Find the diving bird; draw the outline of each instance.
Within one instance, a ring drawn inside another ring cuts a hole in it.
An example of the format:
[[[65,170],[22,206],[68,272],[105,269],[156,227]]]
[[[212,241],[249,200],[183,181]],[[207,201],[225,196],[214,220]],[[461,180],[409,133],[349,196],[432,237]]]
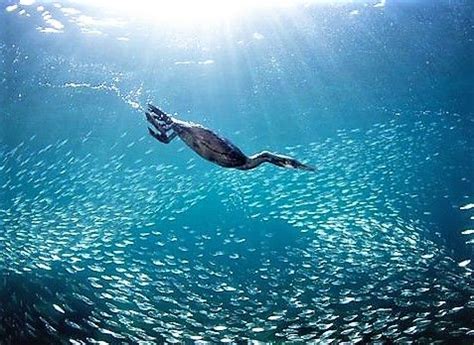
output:
[[[241,170],[247,170],[255,168],[263,163],[267,162],[281,167],[315,171],[313,167],[304,164],[293,158],[265,151],[249,157],[243,153],[240,149],[225,138],[221,137],[211,130],[204,127],[198,124],[177,119],[165,113],[153,105],[149,104],[148,111],[145,112],[147,120],[156,130],[156,131],[148,126],[149,134],[162,143],[168,144],[177,136],[199,155],[205,159],[226,168],[233,168]]]

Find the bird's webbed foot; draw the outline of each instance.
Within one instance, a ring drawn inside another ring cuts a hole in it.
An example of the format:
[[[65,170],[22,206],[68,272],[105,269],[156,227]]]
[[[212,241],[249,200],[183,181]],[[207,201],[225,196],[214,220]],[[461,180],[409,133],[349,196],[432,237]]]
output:
[[[166,144],[170,142],[170,141],[166,133],[158,133],[154,131],[149,127],[148,128],[149,134],[159,141]]]
[[[169,115],[164,112],[158,108],[151,104],[148,104],[148,111],[153,114],[153,116],[156,120],[161,121],[168,125],[172,123],[172,120]]]
[[[161,123],[158,117],[158,116],[155,115],[148,112],[144,113],[146,114],[147,121],[157,130],[162,134],[166,135],[166,132],[170,130],[171,129],[171,125],[165,123]]]
[[[162,132],[158,133],[154,131],[149,127],[148,128],[149,134],[159,141],[163,143],[167,144],[170,142],[175,138],[177,134],[174,132],[173,132],[169,135],[166,134],[166,132]]]

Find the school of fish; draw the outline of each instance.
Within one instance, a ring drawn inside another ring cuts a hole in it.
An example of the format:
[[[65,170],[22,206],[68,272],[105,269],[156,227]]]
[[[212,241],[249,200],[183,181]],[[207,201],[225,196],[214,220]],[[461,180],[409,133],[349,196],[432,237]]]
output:
[[[419,114],[417,120],[409,123],[397,118],[364,129],[342,130],[333,137],[305,146],[287,147],[286,153],[316,164],[317,173],[305,173],[268,166],[249,172],[222,169],[192,157],[183,168],[160,159],[160,150],[176,150],[182,144],[160,145],[147,136],[135,138],[124,132],[106,155],[95,154],[92,131],[82,138],[62,138],[38,149],[34,136],[14,147],[1,143],[0,152],[0,344],[28,343],[32,339],[49,343],[83,344],[215,342],[230,343],[252,340],[265,342],[440,343],[447,338],[462,344],[474,341],[472,265],[469,257],[457,258],[440,233],[433,230],[429,207],[423,203],[433,191],[449,194],[439,182],[451,171],[437,162],[447,153],[445,132],[463,123],[461,115],[441,113]],[[454,235],[464,237],[466,246],[472,246],[474,230],[457,228]],[[456,210],[473,218],[474,206],[467,200]]]

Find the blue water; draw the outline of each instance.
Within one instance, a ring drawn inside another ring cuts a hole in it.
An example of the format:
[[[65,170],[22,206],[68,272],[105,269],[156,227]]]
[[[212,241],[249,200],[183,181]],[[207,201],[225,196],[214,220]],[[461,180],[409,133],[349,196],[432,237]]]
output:
[[[290,6],[251,6],[232,15],[208,16],[181,8],[186,21],[156,4],[131,5],[126,9],[75,1],[2,1],[0,16],[0,344],[182,343],[205,342],[240,343],[255,340],[266,342],[437,343],[471,344],[474,339],[474,313],[472,268],[474,231],[473,144],[473,9],[470,1],[384,1],[297,3]],[[264,150],[290,155],[318,168],[316,172],[289,170],[266,164],[249,171],[225,169],[202,159],[178,139],[165,146],[148,135],[143,109],[149,101],[183,120],[197,122],[222,134],[249,155]]]

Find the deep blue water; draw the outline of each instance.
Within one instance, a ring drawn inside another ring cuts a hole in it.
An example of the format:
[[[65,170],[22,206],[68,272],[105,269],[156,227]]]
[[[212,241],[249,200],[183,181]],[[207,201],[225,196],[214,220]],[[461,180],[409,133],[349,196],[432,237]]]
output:
[[[117,343],[267,342],[436,343],[472,344],[474,333],[474,313],[472,268],[474,231],[473,142],[473,9],[470,1],[384,1],[306,3],[248,8],[230,17],[191,16],[185,1],[182,10],[186,23],[148,2],[143,13],[73,1],[2,1],[0,14],[0,344],[60,343],[64,344]],[[200,158],[178,139],[165,146],[148,135],[143,109],[149,101],[182,119],[197,122],[224,135],[249,155],[265,150],[291,155],[318,168],[314,173],[263,165],[251,171],[226,170]]]

